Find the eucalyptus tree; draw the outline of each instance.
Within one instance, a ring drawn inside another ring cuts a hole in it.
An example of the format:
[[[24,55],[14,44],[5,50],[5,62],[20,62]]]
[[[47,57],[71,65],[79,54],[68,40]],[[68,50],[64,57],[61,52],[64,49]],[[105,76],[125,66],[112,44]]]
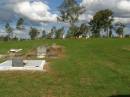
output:
[[[24,28],[24,19],[23,18],[19,18],[16,24],[16,29],[21,30],[25,29]]]
[[[55,38],[56,28],[54,25],[51,30],[51,38]]]
[[[57,39],[62,38],[63,38],[64,31],[64,27],[60,27],[62,28],[57,29],[55,33],[55,35]]]
[[[7,24],[6,22],[5,29],[5,30],[8,35],[7,34],[8,40],[13,37],[13,29],[8,22]]]
[[[76,23],[79,19],[79,16],[85,11],[83,6],[82,8],[80,5],[81,4],[78,4],[76,0],[64,0],[63,2],[59,7],[60,15],[57,19],[59,20],[57,21],[68,23],[70,25],[70,29],[73,28],[75,28],[76,24]],[[70,32],[74,34],[76,33],[74,32],[68,31]]]
[[[119,22],[115,24],[115,30],[117,34],[118,34],[120,38],[123,38],[124,34],[124,29],[126,26],[126,25],[120,22]]]
[[[71,26],[70,26],[67,34],[67,38],[73,38],[73,37],[77,38],[79,31],[79,27],[75,25]]]
[[[79,28],[79,31],[78,36],[82,35],[85,36],[90,32],[89,26],[85,23],[82,23]]]
[[[32,40],[36,39],[39,33],[38,29],[31,27],[29,33],[30,37]]]
[[[47,36],[45,29],[44,31],[43,29],[41,38],[46,38]]]
[[[93,18],[89,23],[91,27],[92,33],[96,36],[100,36],[100,32],[103,28],[104,32],[108,32],[105,34],[107,34],[109,38],[110,35],[109,34],[110,31],[113,31],[109,29],[112,27],[112,23],[114,19],[113,18],[113,12],[111,10],[107,9],[104,10],[101,10],[97,12],[96,13],[93,17]]]

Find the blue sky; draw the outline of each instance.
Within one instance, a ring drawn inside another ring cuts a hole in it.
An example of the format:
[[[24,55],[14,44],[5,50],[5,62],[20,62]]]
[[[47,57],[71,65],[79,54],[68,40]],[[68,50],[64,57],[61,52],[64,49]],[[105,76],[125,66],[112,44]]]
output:
[[[46,3],[47,1],[51,9],[57,9],[57,7],[64,1],[62,0],[46,0]]]
[[[10,22],[11,24],[15,26],[15,24],[19,17],[24,17],[26,21],[27,26],[29,24],[30,26],[35,25],[33,26],[37,25],[39,26],[40,24],[41,26],[40,21],[49,21],[50,19],[50,22],[56,21],[56,17],[58,16],[56,16],[58,13],[58,8],[61,4],[64,1],[62,0],[1,0],[0,3],[0,22],[2,26],[5,25],[6,22]],[[45,17],[44,14],[40,14],[43,13],[44,13],[45,10]],[[34,9],[35,6],[36,12]],[[78,2],[81,0],[77,0]],[[35,17],[33,16],[35,13]],[[3,5],[4,3],[4,7]],[[40,16],[40,20],[39,18]]]
[[[46,0],[47,3],[48,1],[48,3],[52,10],[54,8],[55,9],[64,1],[62,0]],[[81,2],[81,0],[76,0],[79,2],[77,3]],[[43,1],[44,1],[45,0],[43,0]]]

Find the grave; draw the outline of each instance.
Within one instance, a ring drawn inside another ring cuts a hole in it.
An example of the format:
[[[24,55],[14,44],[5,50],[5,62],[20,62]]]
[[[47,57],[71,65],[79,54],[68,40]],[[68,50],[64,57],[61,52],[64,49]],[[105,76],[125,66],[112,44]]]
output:
[[[56,58],[62,56],[63,54],[63,47],[59,45],[53,44],[53,45],[47,48],[47,56],[52,58]]]
[[[22,59],[18,58],[13,58],[12,61],[12,67],[24,67],[25,64],[24,63]]]
[[[16,70],[16,71],[18,70],[23,71],[27,71],[25,70],[30,71],[45,71],[45,68],[44,67],[46,63],[45,60],[24,60],[14,59],[12,60],[8,60],[0,64],[0,71],[12,71]]]
[[[45,46],[41,46],[37,48],[37,58],[45,58],[47,50],[47,47]]]

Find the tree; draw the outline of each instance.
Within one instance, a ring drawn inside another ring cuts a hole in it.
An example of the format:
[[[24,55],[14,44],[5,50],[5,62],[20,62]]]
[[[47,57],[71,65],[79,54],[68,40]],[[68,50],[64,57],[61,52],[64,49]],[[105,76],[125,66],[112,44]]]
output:
[[[8,22],[7,24],[6,22],[5,29],[8,35],[7,38],[8,36],[8,41],[12,36],[13,38],[13,29]]]
[[[58,17],[58,20],[61,21],[69,23],[72,25],[76,22],[78,21],[79,15],[83,13],[84,12],[84,8],[82,7],[80,7],[80,6],[77,2],[76,0],[64,0],[62,4],[61,4],[59,8],[61,15],[62,16]]]
[[[124,34],[124,32],[125,24],[124,24],[120,22],[119,22],[115,24],[115,30],[117,34],[118,34],[120,38],[123,38]]]
[[[79,32],[77,33],[77,37],[81,36],[79,35],[86,36],[89,31],[89,26],[88,26],[84,23],[82,23],[79,28]]]
[[[23,18],[19,18],[18,22],[17,20],[16,28],[19,30],[23,30],[24,28],[24,19]]]
[[[59,38],[63,38],[64,31],[64,27],[57,29],[55,35],[57,39]]]
[[[64,0],[62,4],[60,5],[59,9],[60,13],[60,17],[56,18],[58,19],[58,21],[62,22],[69,23],[70,27],[70,29],[73,28],[75,28],[75,24],[78,20],[80,15],[85,11],[84,8],[85,7],[82,7],[78,4],[76,0]],[[77,32],[72,32],[68,31],[71,33],[75,33]]]
[[[73,26],[70,26],[68,32],[67,31],[67,36],[68,38],[72,38],[75,37],[76,39],[77,35],[78,31],[79,31],[79,27],[75,25],[71,25]]]
[[[110,25],[109,28],[110,29],[109,32],[109,36],[111,39],[112,35],[113,25]]]
[[[42,38],[46,38],[46,31],[44,29],[42,32]]]
[[[56,28],[54,25],[51,29],[51,31],[47,34],[47,38],[50,39],[55,38]]]
[[[47,39],[52,39],[52,35],[51,32],[47,34]]]
[[[39,33],[39,31],[35,28],[31,27],[30,30],[29,34],[32,40],[36,39]]]
[[[55,38],[56,29],[55,25],[53,28],[52,26],[51,33],[51,38]]]
[[[113,19],[114,21],[113,16],[113,12],[111,10],[107,9],[104,9],[106,10],[102,10],[97,12],[96,13],[93,17],[93,18],[89,23],[91,27],[92,32],[94,35],[95,36],[100,36],[100,32],[103,28],[104,32],[108,32],[107,33],[108,38],[110,36],[109,33],[110,29],[112,25]]]

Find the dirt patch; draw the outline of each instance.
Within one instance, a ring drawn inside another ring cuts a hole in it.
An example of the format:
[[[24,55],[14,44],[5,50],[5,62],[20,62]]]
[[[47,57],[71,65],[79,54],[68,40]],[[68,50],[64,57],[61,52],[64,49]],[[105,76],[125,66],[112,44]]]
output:
[[[121,48],[126,51],[130,51],[130,46],[126,46],[126,47]]]
[[[46,74],[47,72],[50,76],[51,75],[55,76],[56,74],[56,72],[51,68],[50,64],[53,64],[50,62],[46,62],[46,66],[45,64],[44,69],[46,70]]]
[[[0,62],[3,62],[8,59],[8,55],[5,54],[5,55],[0,54]]]
[[[36,49],[35,48],[28,50],[28,52],[22,57],[25,59],[29,59],[27,60],[32,59],[36,58]]]
[[[53,44],[53,45],[47,48],[47,57],[50,58],[59,58],[64,56],[64,47],[59,45]]]
[[[47,72],[48,73],[50,69],[48,63],[46,61],[46,65],[45,63],[43,70],[44,68],[45,72]]]
[[[8,55],[4,55],[0,54],[0,59],[4,58]]]

